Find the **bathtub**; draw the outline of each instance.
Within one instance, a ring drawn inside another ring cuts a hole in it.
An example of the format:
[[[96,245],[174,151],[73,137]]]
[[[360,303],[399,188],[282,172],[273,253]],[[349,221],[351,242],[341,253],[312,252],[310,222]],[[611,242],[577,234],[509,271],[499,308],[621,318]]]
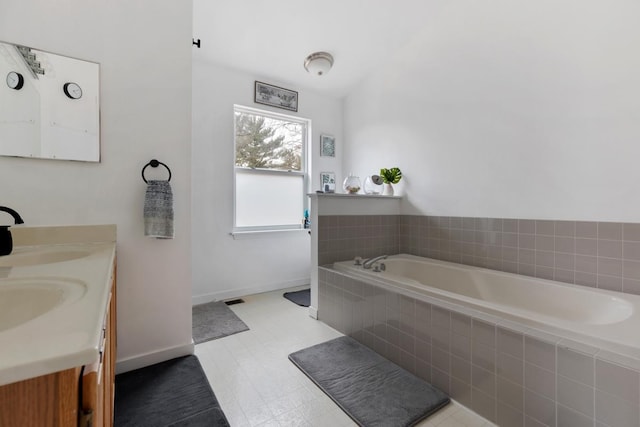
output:
[[[351,261],[333,263],[333,268],[337,271],[408,296],[444,306],[448,308],[497,322],[508,322],[510,326],[525,332],[529,330],[546,333],[610,351],[640,360],[640,296],[563,283],[409,255],[402,254],[389,257],[378,264],[384,264],[385,271],[375,272],[356,265]]]

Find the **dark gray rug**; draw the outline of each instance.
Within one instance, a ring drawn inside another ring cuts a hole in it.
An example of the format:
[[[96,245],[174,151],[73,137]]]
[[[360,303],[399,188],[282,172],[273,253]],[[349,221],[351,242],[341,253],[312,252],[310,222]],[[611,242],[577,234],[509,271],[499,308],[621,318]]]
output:
[[[362,345],[350,337],[344,336],[290,354],[289,359],[300,369],[333,400],[360,426],[371,426],[389,427],[412,426],[448,404],[450,399],[441,391]]]
[[[196,356],[186,356],[117,375],[115,381],[115,404],[114,427],[193,427],[230,426],[211,388],[204,372]]]
[[[309,307],[310,303],[310,289],[306,289],[298,291],[291,292],[287,292],[282,295],[287,299],[300,306]]]
[[[198,305],[192,307],[192,334],[195,345],[196,344],[212,340],[244,331],[249,330],[248,326],[239,318],[235,314],[225,303],[221,302],[214,302]]]

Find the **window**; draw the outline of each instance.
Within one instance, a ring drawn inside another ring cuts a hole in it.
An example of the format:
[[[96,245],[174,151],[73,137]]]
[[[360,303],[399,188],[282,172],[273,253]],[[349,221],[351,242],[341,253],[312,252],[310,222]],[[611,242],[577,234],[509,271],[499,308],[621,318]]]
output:
[[[310,125],[309,120],[238,106],[234,106],[235,130],[235,208],[234,231],[270,230],[302,228],[302,220],[307,204],[306,190],[307,186],[307,144]]]

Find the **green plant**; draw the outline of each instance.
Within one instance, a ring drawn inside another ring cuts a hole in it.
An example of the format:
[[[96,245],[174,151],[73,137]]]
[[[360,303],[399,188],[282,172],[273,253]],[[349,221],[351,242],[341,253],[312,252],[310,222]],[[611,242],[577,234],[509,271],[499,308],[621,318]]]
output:
[[[394,167],[389,169],[383,167],[380,171],[380,175],[382,178],[384,183],[391,184],[396,184],[402,179],[402,172],[398,167]]]

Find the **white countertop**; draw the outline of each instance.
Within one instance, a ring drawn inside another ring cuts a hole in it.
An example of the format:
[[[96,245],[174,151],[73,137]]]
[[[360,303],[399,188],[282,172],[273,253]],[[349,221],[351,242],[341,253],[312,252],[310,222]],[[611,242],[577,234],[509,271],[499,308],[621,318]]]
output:
[[[115,225],[108,226],[28,227],[12,227],[14,238],[14,255],[27,254],[31,251],[46,252],[85,251],[90,254],[81,258],[45,264],[5,267],[0,267],[0,288],[4,284],[44,281],[71,282],[82,292],[43,314],[14,327],[0,331],[0,385],[6,384],[79,366],[90,365],[98,362],[104,320],[109,300],[111,279],[114,273],[115,245]]]

